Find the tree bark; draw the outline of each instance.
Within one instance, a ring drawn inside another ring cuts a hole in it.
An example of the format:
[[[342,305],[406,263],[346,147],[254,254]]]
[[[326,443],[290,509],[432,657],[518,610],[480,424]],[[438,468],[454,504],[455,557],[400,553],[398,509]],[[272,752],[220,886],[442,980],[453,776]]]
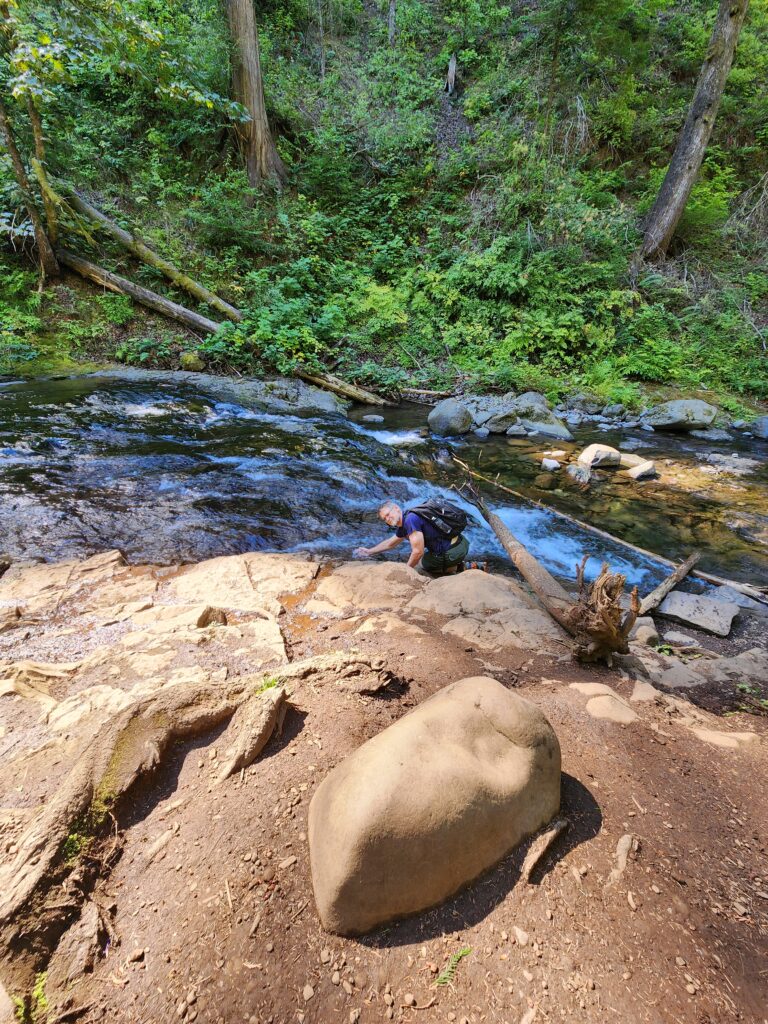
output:
[[[40,186],[47,229],[47,235],[53,248],[58,242],[58,221],[56,205],[52,200],[46,187],[47,183],[47,176],[45,168],[46,159],[44,135],[41,116],[32,97],[28,96],[27,102],[30,121],[33,135],[36,162],[32,163]]]
[[[279,185],[283,184],[287,176],[285,167],[276,149],[269,126],[264,97],[258,35],[253,8],[253,0],[226,0],[227,15],[233,46],[233,83],[236,100],[246,109],[250,117],[249,121],[239,126],[239,133],[243,146],[249,182],[252,187],[257,187],[264,179],[272,179]]]
[[[4,104],[0,96],[0,135],[10,158],[15,178],[22,195],[33,229],[42,279],[54,278],[58,276],[60,271],[56,256],[46,231],[32,191],[31,186],[18,149],[11,124]]]
[[[551,617],[574,638],[573,655],[581,662],[605,661],[610,664],[613,653],[627,653],[629,634],[636,620],[639,609],[639,599],[636,586],[632,591],[630,610],[625,613],[620,602],[625,583],[624,575],[611,573],[605,563],[599,575],[590,585],[585,582],[584,571],[588,556],[585,555],[578,569],[578,598],[575,602],[568,593],[535,557],[525,548],[497,515],[489,510],[476,491],[470,489],[470,498],[477,506],[516,567]]]
[[[179,322],[190,329],[207,334],[215,333],[220,324],[196,313],[162,296],[75,255],[67,250],[59,249],[57,253],[60,262],[85,278],[111,291],[129,296],[139,303]]]
[[[685,561],[666,578],[649,594],[642,601],[640,607],[639,614],[644,615],[656,608],[664,599],[669,592],[688,574],[701,557],[699,552],[693,552]]]
[[[450,96],[454,95],[455,85],[457,65],[457,59],[456,54],[452,54],[449,61],[448,70],[444,86],[444,91]]]
[[[684,210],[700,169],[733,61],[736,47],[747,12],[749,0],[721,0],[705,60],[701,70],[692,101],[668,169],[655,202],[646,219],[641,254],[648,259],[664,257]]]

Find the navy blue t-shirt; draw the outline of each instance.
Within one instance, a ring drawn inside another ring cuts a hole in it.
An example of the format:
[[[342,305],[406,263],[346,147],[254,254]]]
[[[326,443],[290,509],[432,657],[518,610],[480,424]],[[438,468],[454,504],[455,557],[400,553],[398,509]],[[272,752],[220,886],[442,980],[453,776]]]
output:
[[[435,554],[443,554],[450,548],[452,539],[447,537],[426,519],[414,512],[407,512],[404,517],[402,525],[396,530],[396,536],[405,539],[415,532],[422,532],[424,536],[425,546],[427,550]]]

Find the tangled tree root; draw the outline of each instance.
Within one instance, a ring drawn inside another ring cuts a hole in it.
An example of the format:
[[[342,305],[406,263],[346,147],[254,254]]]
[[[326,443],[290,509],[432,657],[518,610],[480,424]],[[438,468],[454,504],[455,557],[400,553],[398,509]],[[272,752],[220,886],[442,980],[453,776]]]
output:
[[[138,700],[100,727],[43,811],[29,821],[19,840],[14,858],[0,868],[0,960],[4,981],[14,991],[26,991],[62,935],[78,914],[89,883],[83,865],[66,863],[65,844],[68,836],[85,821],[97,826],[108,822],[119,798],[141,777],[157,767],[172,742],[202,735],[231,718],[232,736],[222,778],[251,764],[268,742],[284,704],[289,681],[334,684],[354,692],[375,692],[391,680],[380,661],[360,656],[335,653],[281,667],[276,685],[263,687],[268,678],[263,674],[236,678],[223,683],[179,684]],[[54,881],[62,884],[53,891]]]
[[[588,555],[584,555],[577,571],[578,599],[569,615],[570,624],[574,639],[574,653],[578,660],[584,662],[606,661],[610,664],[612,653],[626,654],[629,649],[629,636],[639,613],[640,605],[637,587],[633,588],[630,597],[630,610],[625,612],[620,602],[626,582],[624,574],[610,572],[607,563],[603,563],[600,574],[589,586],[585,583],[584,573]]]

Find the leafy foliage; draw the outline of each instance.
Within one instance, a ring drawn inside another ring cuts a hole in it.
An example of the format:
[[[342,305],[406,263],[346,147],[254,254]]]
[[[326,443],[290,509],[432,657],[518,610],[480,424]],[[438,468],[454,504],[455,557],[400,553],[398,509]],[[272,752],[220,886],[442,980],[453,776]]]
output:
[[[231,129],[243,112],[227,101],[229,44],[222,11],[213,0],[66,0],[56,7],[37,0],[16,0],[0,51],[0,76],[20,101],[32,96],[48,130],[48,163],[56,173],[95,193],[98,204],[245,312],[245,319],[199,341],[139,326],[124,299],[100,296],[87,317],[61,316],[59,329],[68,348],[88,351],[112,336],[119,359],[138,365],[175,366],[180,352],[194,347],[212,368],[253,373],[327,367],[387,392],[406,385],[542,390],[554,397],[573,384],[630,406],[641,402],[641,387],[658,383],[690,389],[701,386],[750,398],[768,398],[768,238],[760,234],[756,187],[768,169],[768,94],[757,86],[768,77],[768,0],[753,0],[707,157],[666,266],[654,270],[634,264],[640,219],[658,189],[704,56],[716,5],[713,0],[555,0],[521,7],[483,0],[444,4],[398,0],[396,45],[387,43],[386,3],[375,10],[354,0],[324,0],[310,7],[295,0],[272,0],[258,9],[266,98],[291,180],[284,193],[249,190]],[[35,311],[2,286],[3,343],[18,366],[37,349]],[[6,166],[0,162],[0,206],[12,220],[20,201]],[[458,94],[450,99],[440,89],[452,53],[457,55]],[[22,101],[13,114],[29,150],[29,125]],[[133,268],[148,287],[163,289],[154,272]]]

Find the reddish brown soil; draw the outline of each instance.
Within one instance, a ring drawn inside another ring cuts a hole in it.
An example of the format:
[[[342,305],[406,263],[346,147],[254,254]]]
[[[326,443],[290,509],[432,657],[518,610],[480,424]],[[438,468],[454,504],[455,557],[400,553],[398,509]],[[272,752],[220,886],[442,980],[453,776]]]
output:
[[[511,1023],[558,1020],[626,1024],[711,1024],[768,1022],[768,797],[765,738],[740,751],[722,750],[702,743],[656,703],[637,705],[640,721],[624,727],[588,716],[584,697],[568,687],[571,681],[602,681],[629,697],[632,685],[608,670],[587,670],[522,652],[486,657],[440,634],[436,623],[427,624],[427,639],[370,634],[353,637],[346,623],[310,621],[296,604],[288,613],[286,628],[294,658],[354,645],[385,657],[398,681],[380,698],[364,698],[303,689],[265,754],[242,776],[217,785],[213,765],[216,735],[176,747],[168,761],[123,810],[124,855],[100,888],[100,902],[113,905],[120,940],[68,993],[64,1006],[87,1008],[80,1020],[166,1024],[172,1020],[261,1024],[398,1021],[426,1024],[447,1021]],[[562,812],[571,823],[525,885],[519,877],[525,846],[443,906],[356,940],[324,934],[314,908],[306,836],[307,811],[315,786],[342,757],[442,686],[464,676],[491,673],[542,707],[560,737],[563,756]],[[615,885],[607,886],[618,840],[627,832],[638,837],[639,851]],[[434,979],[453,953],[469,947],[450,984],[437,986]],[[148,845],[167,828],[175,832],[160,858],[147,865]],[[743,714],[722,724],[724,728],[764,730],[764,720]],[[515,940],[515,927],[528,934],[525,943]]]

